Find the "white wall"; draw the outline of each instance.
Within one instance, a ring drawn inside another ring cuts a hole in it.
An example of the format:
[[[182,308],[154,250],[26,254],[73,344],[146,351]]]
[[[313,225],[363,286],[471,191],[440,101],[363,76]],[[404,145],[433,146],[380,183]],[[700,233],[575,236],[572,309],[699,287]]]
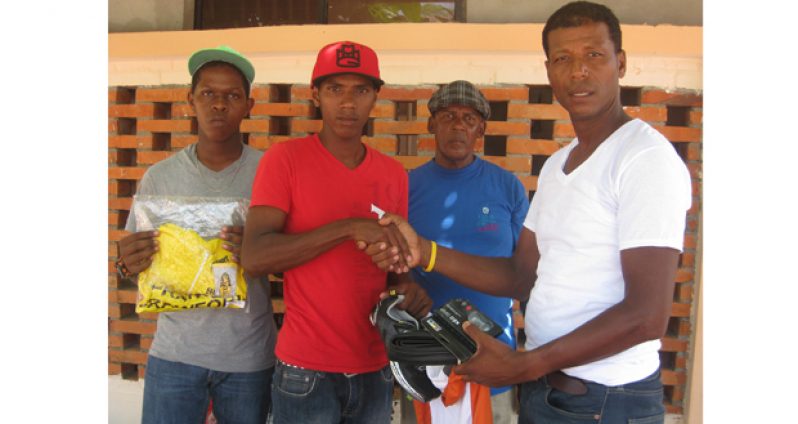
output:
[[[143,380],[135,381],[123,380],[119,374],[114,376],[109,376],[108,389],[108,424],[141,424],[141,413],[143,394]]]

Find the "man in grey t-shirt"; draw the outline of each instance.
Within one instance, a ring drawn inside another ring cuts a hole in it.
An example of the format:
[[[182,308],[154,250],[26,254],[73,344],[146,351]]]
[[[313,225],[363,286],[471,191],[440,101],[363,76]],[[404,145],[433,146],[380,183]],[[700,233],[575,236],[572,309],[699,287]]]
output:
[[[209,402],[213,401],[213,413],[220,422],[264,424],[270,407],[270,387],[274,364],[274,348],[276,332],[266,278],[247,277],[249,306],[244,309],[199,309],[159,313],[156,335],[150,350],[146,371],[142,423],[203,423]],[[199,141],[149,168],[141,181],[137,194],[250,199],[254,175],[262,153],[243,144],[239,128],[243,118],[247,116],[254,102],[249,96],[249,89],[254,76],[254,69],[248,60],[228,47],[200,50],[191,56],[188,65],[193,81],[188,101],[197,116]],[[132,213],[125,228],[132,233],[119,242],[120,258],[118,266],[125,276],[132,277],[149,267],[158,248],[157,231],[139,231]],[[238,261],[243,228],[239,226],[223,227],[219,237],[225,240],[224,248],[233,253],[233,261]]]

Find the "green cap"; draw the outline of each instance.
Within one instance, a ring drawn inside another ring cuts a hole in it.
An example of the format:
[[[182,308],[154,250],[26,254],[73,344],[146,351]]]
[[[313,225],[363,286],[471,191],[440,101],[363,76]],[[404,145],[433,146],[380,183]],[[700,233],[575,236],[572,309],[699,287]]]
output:
[[[190,56],[188,63],[188,68],[192,77],[196,71],[209,62],[218,61],[228,63],[234,66],[242,72],[250,84],[253,82],[255,74],[254,68],[250,61],[238,52],[226,45],[222,45],[215,48],[203,49],[197,51]]]

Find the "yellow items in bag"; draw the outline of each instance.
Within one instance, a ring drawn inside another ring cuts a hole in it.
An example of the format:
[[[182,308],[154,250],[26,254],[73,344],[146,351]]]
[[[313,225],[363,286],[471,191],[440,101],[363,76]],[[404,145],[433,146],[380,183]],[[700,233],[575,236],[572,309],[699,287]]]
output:
[[[136,308],[136,312],[152,312],[175,311],[198,308],[243,308],[246,300],[246,284],[241,267],[232,261],[232,253],[222,248],[224,241],[218,238],[206,241],[194,231],[172,224],[163,224],[158,229],[160,234],[156,239],[159,244],[159,250],[154,256],[151,266],[140,274],[138,281],[139,291]]]

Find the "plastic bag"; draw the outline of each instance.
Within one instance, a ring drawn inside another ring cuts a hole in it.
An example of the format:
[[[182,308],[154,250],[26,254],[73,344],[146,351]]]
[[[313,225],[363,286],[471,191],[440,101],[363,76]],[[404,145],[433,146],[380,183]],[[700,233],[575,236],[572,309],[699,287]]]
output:
[[[152,312],[175,311],[198,308],[242,308],[246,305],[247,287],[242,268],[232,260],[232,253],[222,248],[225,241],[217,237],[223,226],[243,226],[248,204],[247,199],[161,196],[135,196],[133,209],[138,231],[159,230],[159,251],[154,255],[152,265],[138,275],[138,293],[136,312]]]

